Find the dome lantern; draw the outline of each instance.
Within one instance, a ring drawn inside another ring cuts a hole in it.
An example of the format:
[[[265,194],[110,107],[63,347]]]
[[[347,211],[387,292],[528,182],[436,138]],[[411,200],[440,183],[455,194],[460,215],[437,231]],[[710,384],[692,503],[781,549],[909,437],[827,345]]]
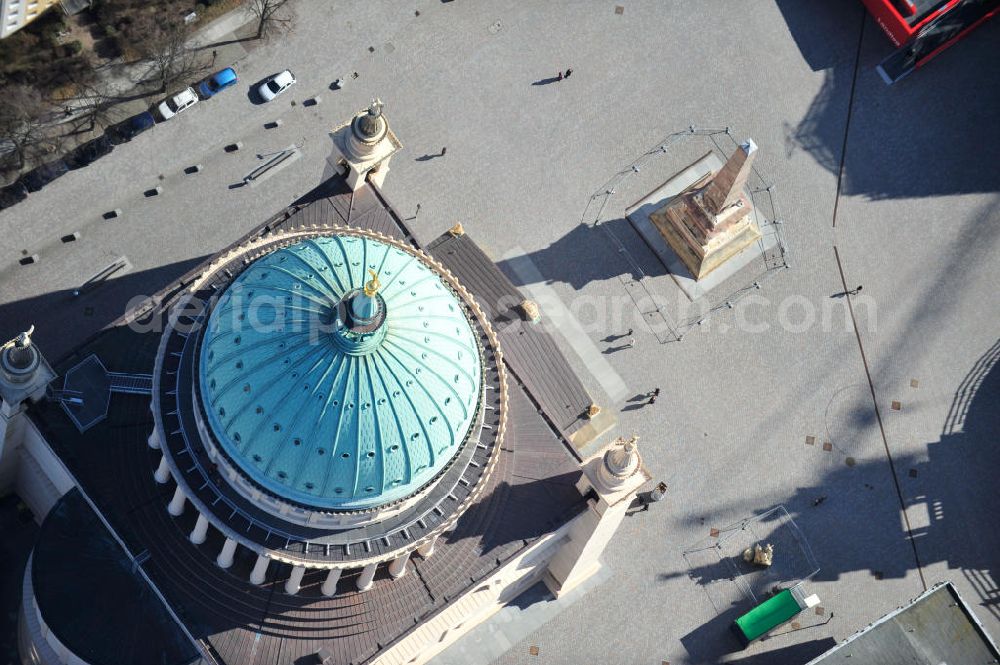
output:
[[[334,128],[330,134],[332,139],[338,171],[346,176],[347,185],[355,191],[369,181],[380,187],[383,184],[388,171],[391,157],[402,148],[383,111],[384,106],[380,99],[374,98],[368,107],[358,112],[349,120]]]

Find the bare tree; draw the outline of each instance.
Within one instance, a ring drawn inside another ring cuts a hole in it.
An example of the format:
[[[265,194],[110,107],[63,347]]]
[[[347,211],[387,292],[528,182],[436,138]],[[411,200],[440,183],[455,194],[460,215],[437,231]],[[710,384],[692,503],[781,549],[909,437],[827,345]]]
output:
[[[48,107],[38,90],[30,85],[14,84],[6,87],[4,95],[0,97],[0,153],[6,166],[17,170],[23,167],[30,153],[40,148],[44,150],[47,142],[45,117]]]
[[[108,126],[122,119],[123,112],[118,108],[121,99],[106,82],[96,81],[92,83],[77,83],[79,92],[76,100],[77,104],[76,109],[81,112],[79,117],[89,124],[88,131]]]
[[[133,40],[141,34],[141,56],[150,62],[151,73],[147,81],[158,83],[160,91],[165,91],[169,85],[182,78],[196,75],[205,69],[204,58],[197,50],[188,47],[189,30],[183,22],[178,20],[170,21],[151,13],[141,14],[133,26]]]
[[[258,24],[256,38],[260,39],[277,30],[285,29],[291,24],[291,19],[284,9],[289,0],[249,0],[248,6],[252,14],[256,17]]]

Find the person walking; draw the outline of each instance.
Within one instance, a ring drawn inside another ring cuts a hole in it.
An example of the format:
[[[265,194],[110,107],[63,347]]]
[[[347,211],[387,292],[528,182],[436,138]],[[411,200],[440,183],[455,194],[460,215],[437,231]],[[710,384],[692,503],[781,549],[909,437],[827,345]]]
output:
[[[447,151],[447,147],[445,146],[446,147],[442,147],[442,149],[440,153],[441,156],[445,156],[445,155]]]
[[[568,68],[565,73],[564,79],[565,78],[567,78],[568,79],[571,75],[573,71],[571,68]]]
[[[634,348],[636,343],[636,342],[634,337],[630,337],[627,343],[628,348]]]
[[[648,510],[650,505],[653,503],[659,502],[664,496],[667,489],[666,483],[660,482],[652,491],[639,494],[636,498],[635,503],[641,504],[641,509],[634,511],[637,512],[644,512]]]
[[[859,294],[862,290],[863,289],[863,285],[858,285],[855,289],[847,291],[847,295],[855,295]]]
[[[655,404],[656,400],[656,395],[652,395],[649,397],[648,404],[651,405]]]

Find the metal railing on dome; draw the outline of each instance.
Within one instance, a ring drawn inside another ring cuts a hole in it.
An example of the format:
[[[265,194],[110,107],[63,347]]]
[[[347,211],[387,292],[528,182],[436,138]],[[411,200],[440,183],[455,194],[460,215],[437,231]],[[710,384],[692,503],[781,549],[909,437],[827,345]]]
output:
[[[185,414],[195,419],[193,414],[182,408],[178,396],[182,395],[192,378],[179,371],[187,354],[194,354],[198,336],[178,333],[183,342],[181,350],[166,353],[167,335],[161,343],[160,353],[170,362],[170,366],[164,365],[164,374],[172,376],[172,389],[168,392],[176,401],[174,411],[163,414],[176,418],[177,424],[175,430],[163,426],[166,437],[180,436],[181,451],[192,463],[188,468],[179,469],[185,477],[195,473],[199,484],[193,485],[191,478],[185,480],[191,489],[209,489],[214,497],[211,512],[220,516],[225,515],[218,504],[224,505],[229,512],[228,518],[223,518],[227,523],[238,517],[246,522],[246,533],[255,527],[265,534],[264,539],[265,543],[273,537],[284,539],[285,543],[280,549],[288,550],[293,543],[302,543],[308,552],[312,548],[322,548],[328,557],[331,548],[339,545],[315,542],[274,527],[241,507],[226,494],[203,464],[194,440],[201,441],[196,422],[185,426]],[[412,524],[423,525],[423,521],[432,513],[442,514],[436,503],[397,528],[380,536],[383,540],[397,533],[406,534]],[[190,330],[203,328],[210,309],[202,306],[199,315],[182,314],[175,321]],[[345,550],[349,553],[352,546],[369,549],[369,541],[357,540],[344,544]],[[208,297],[208,293],[200,292],[194,297]],[[469,448],[473,455],[476,450]],[[476,447],[486,447],[479,443]],[[170,445],[166,440],[163,445]],[[484,429],[490,428],[483,424]]]

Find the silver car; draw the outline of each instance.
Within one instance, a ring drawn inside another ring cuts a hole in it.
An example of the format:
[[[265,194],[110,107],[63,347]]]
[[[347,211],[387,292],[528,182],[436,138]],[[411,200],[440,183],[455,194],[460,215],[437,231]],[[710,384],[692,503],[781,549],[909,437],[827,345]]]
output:
[[[175,95],[161,102],[157,108],[160,115],[164,120],[168,120],[177,114],[191,107],[199,101],[198,95],[193,88],[189,87]]]
[[[286,90],[297,81],[291,71],[286,69],[264,81],[258,88],[258,92],[264,101],[271,101]]]

